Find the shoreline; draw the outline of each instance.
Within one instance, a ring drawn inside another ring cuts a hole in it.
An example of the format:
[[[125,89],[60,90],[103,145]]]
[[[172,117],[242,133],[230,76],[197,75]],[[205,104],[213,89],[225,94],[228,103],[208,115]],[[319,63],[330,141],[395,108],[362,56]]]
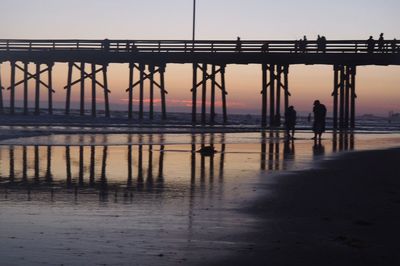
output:
[[[219,261],[214,265],[397,265],[400,261],[400,256],[397,251],[400,216],[400,180],[397,175],[400,171],[400,148],[390,148],[392,149],[345,152],[319,162],[312,169],[278,174],[273,176],[273,183],[261,183],[258,188],[266,194],[249,206],[244,207],[241,211],[260,220],[259,226],[246,235],[235,236],[237,242],[250,242],[248,249],[235,250],[233,256]]]
[[[98,131],[97,129],[104,128],[103,126],[98,126],[90,127],[83,125],[77,126],[73,126],[65,124],[61,125],[42,125],[38,124],[34,125],[4,125],[0,124],[0,141],[7,140],[33,137],[65,135],[107,135],[146,134],[150,135],[155,134],[165,135],[163,134],[179,135],[190,134],[188,135],[215,134],[229,134],[252,133],[260,133],[264,134],[269,133],[274,133],[278,132],[282,134],[285,132],[284,128],[270,128],[252,127],[226,127],[222,126],[218,127],[210,126],[184,126],[178,127],[171,125],[166,125],[161,128],[155,125],[149,126],[126,126],[126,128],[130,128],[130,130],[126,129],[119,130],[120,127],[115,125],[107,126],[105,130]],[[375,131],[358,129],[341,131],[337,130],[329,129],[324,134],[324,139],[330,139],[332,134],[335,136],[350,136],[359,134],[364,135],[371,135],[375,134],[384,135],[399,134],[400,131],[387,131],[377,130]],[[312,134],[312,130],[308,128],[298,128],[296,131],[296,135],[301,134]],[[15,129],[12,127],[19,127]]]

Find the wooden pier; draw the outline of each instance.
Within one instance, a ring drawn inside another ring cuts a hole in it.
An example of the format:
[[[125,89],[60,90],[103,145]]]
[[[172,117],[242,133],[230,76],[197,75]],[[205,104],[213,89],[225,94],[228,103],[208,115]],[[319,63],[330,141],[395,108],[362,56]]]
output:
[[[385,41],[383,46],[376,44],[374,49],[369,49],[365,40],[337,40],[327,41],[322,49],[318,41],[308,41],[300,50],[299,41],[259,40],[244,41],[204,40],[199,41],[175,40],[15,40],[0,40],[0,63],[10,62],[10,84],[5,88],[0,76],[0,113],[4,113],[4,96],[2,90],[6,88],[10,93],[10,114],[16,113],[16,88],[21,85],[23,89],[23,114],[28,114],[28,80],[35,79],[35,105],[34,114],[39,115],[42,109],[40,105],[40,94],[43,87],[47,92],[47,105],[46,109],[49,114],[53,114],[53,67],[55,63],[68,63],[65,103],[65,114],[71,114],[71,94],[75,85],[79,85],[80,99],[80,115],[85,115],[85,104],[86,96],[85,79],[91,79],[91,114],[94,118],[98,114],[96,101],[98,87],[104,96],[105,108],[105,116],[110,116],[108,76],[108,66],[115,63],[126,64],[129,68],[129,83],[126,90],[128,94],[128,117],[133,118],[134,98],[138,96],[138,121],[144,120],[144,99],[145,81],[149,81],[149,120],[154,119],[154,89],[160,91],[162,120],[167,118],[165,73],[167,64],[193,64],[193,85],[188,90],[192,95],[192,124],[215,124],[216,106],[216,97],[221,97],[223,123],[228,123],[227,98],[228,91],[225,85],[226,66],[234,64],[259,64],[262,71],[261,90],[261,127],[273,127],[281,125],[281,118],[289,105],[290,93],[288,79],[290,65],[299,64],[312,64],[333,65],[333,125],[335,129],[355,128],[356,102],[356,67],[364,65],[400,65],[400,41]],[[201,119],[197,122],[197,111],[198,91],[201,99]],[[27,66],[31,63],[35,64],[35,73],[30,73]],[[72,80],[74,70],[78,71],[79,79]],[[18,70],[22,72],[23,79],[16,81]],[[135,71],[139,72],[138,79],[134,80]],[[207,107],[209,102],[210,108],[207,116]]]

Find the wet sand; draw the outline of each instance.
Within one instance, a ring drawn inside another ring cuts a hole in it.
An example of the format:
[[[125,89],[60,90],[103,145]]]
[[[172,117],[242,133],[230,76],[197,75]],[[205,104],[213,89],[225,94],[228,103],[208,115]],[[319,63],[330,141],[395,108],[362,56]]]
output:
[[[396,205],[397,196],[394,177],[388,191],[384,190],[386,179],[360,176],[350,166],[359,169],[358,153],[339,154],[335,152],[391,147],[400,140],[399,134],[351,135],[346,137],[325,135],[322,146],[313,147],[310,133],[300,132],[292,146],[277,132],[211,134],[196,135],[184,134],[107,134],[34,136],[0,141],[0,250],[1,265],[40,265],[44,264],[85,265],[227,265],[316,265],[358,264],[343,260],[351,257],[355,260],[374,249],[376,254],[395,254],[384,246],[387,236],[379,233],[382,225],[394,234],[397,220],[393,219],[392,228],[377,218],[382,217],[387,220],[386,213],[368,213],[370,209]],[[219,152],[213,157],[203,157],[195,152],[202,144],[213,143]],[[367,173],[387,173],[378,168]],[[386,265],[370,259],[372,265]],[[389,204],[380,202],[389,197]],[[364,235],[376,237],[370,241]],[[372,158],[383,158],[372,153]],[[281,171],[292,171],[289,176]],[[354,171],[354,177],[345,176]]]
[[[266,196],[243,211],[259,217],[261,221],[253,234],[239,236],[237,237],[252,241],[247,250],[237,250],[235,255],[223,261],[219,261],[214,265],[400,265],[400,256],[398,250],[400,231],[400,149],[353,152],[337,156],[332,160],[327,160],[320,163],[313,169],[284,175],[275,176],[273,184],[259,184]]]

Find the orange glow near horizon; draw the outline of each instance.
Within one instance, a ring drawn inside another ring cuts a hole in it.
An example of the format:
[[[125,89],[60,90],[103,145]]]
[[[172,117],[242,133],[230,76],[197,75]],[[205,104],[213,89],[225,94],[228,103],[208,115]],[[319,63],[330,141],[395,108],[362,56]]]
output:
[[[390,111],[400,112],[400,67],[394,66],[385,67],[373,66],[357,67],[356,85],[357,99],[357,115],[369,113],[380,115],[386,115]],[[313,66],[295,65],[290,67],[289,78],[290,104],[294,106],[301,115],[311,112],[312,102],[316,99],[321,100],[328,108],[328,113],[332,107],[333,71],[332,66]],[[228,65],[226,69],[227,104],[229,113],[240,113],[245,114],[250,113],[259,114],[261,106],[261,67],[257,65]],[[191,107],[192,65],[169,64],[166,69],[167,108],[190,112]],[[128,70],[127,64],[111,64],[109,68],[109,87],[111,91],[110,97],[111,109],[127,110],[127,106]],[[56,107],[63,108],[65,100],[65,90],[67,69],[66,64],[55,64],[53,75],[54,88],[56,92],[53,96]],[[7,88],[9,84],[9,63],[3,63],[1,70],[3,86]],[[88,78],[85,83],[85,97],[88,105],[90,104],[91,90],[91,82]],[[79,102],[79,83],[72,88],[72,102]],[[32,103],[34,99],[35,84],[34,80],[29,81],[29,98]],[[221,92],[217,87],[216,92],[217,112],[220,112],[221,100]],[[97,97],[100,109],[103,102],[103,93],[100,87],[97,87]],[[16,99],[21,101],[23,96],[22,84],[16,89]],[[47,89],[41,86],[41,101],[47,101]],[[156,99],[155,106],[159,106],[158,102],[160,97],[159,90],[155,86],[154,97]],[[146,104],[149,97],[148,81],[144,83]],[[3,94],[5,105],[8,106],[9,91],[5,90]],[[79,79],[79,70],[74,70],[73,80]],[[22,71],[17,71],[17,81],[22,80]],[[30,64],[29,72],[34,73],[34,64]],[[48,81],[45,73],[42,77],[44,83]],[[137,86],[134,90],[134,96],[137,100]],[[100,73],[97,77],[102,84],[102,77]],[[207,97],[209,100],[210,92],[208,87]],[[90,72],[90,64],[85,71]],[[198,92],[198,102],[201,96]],[[137,79],[137,70],[134,77]],[[137,105],[135,100],[133,105]]]

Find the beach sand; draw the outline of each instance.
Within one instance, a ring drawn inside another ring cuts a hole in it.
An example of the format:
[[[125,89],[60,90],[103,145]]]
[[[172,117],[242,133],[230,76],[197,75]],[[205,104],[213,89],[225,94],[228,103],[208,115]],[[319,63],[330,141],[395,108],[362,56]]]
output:
[[[238,133],[194,135],[186,134],[144,135],[128,134],[52,135],[40,136],[39,132],[19,131],[11,127],[0,142],[0,172],[1,178],[0,203],[0,265],[40,265],[44,264],[85,265],[343,265],[397,265],[399,260],[396,256],[400,199],[398,181],[400,150],[371,150],[394,146],[400,139],[398,134],[359,134],[344,141],[326,135],[320,148],[313,146],[310,133],[300,131],[292,149],[275,133]],[[219,151],[214,157],[203,158],[194,152],[200,145],[211,141]],[[65,183],[68,165],[76,190]],[[97,185],[90,186],[92,164]],[[24,160],[28,170],[28,179],[23,181]],[[37,184],[31,192],[25,185]],[[129,193],[123,192],[130,179]],[[349,149],[357,152],[335,153]],[[48,183],[47,175],[52,177],[52,182]]]
[[[253,241],[253,245],[249,246],[247,250],[238,250],[235,256],[215,263],[215,265],[400,265],[400,255],[398,251],[400,231],[400,149],[354,152],[341,154],[332,160],[325,160],[312,169],[291,174],[276,176],[274,184],[260,185],[267,195],[245,210],[258,217],[262,220],[254,234],[237,237]]]

